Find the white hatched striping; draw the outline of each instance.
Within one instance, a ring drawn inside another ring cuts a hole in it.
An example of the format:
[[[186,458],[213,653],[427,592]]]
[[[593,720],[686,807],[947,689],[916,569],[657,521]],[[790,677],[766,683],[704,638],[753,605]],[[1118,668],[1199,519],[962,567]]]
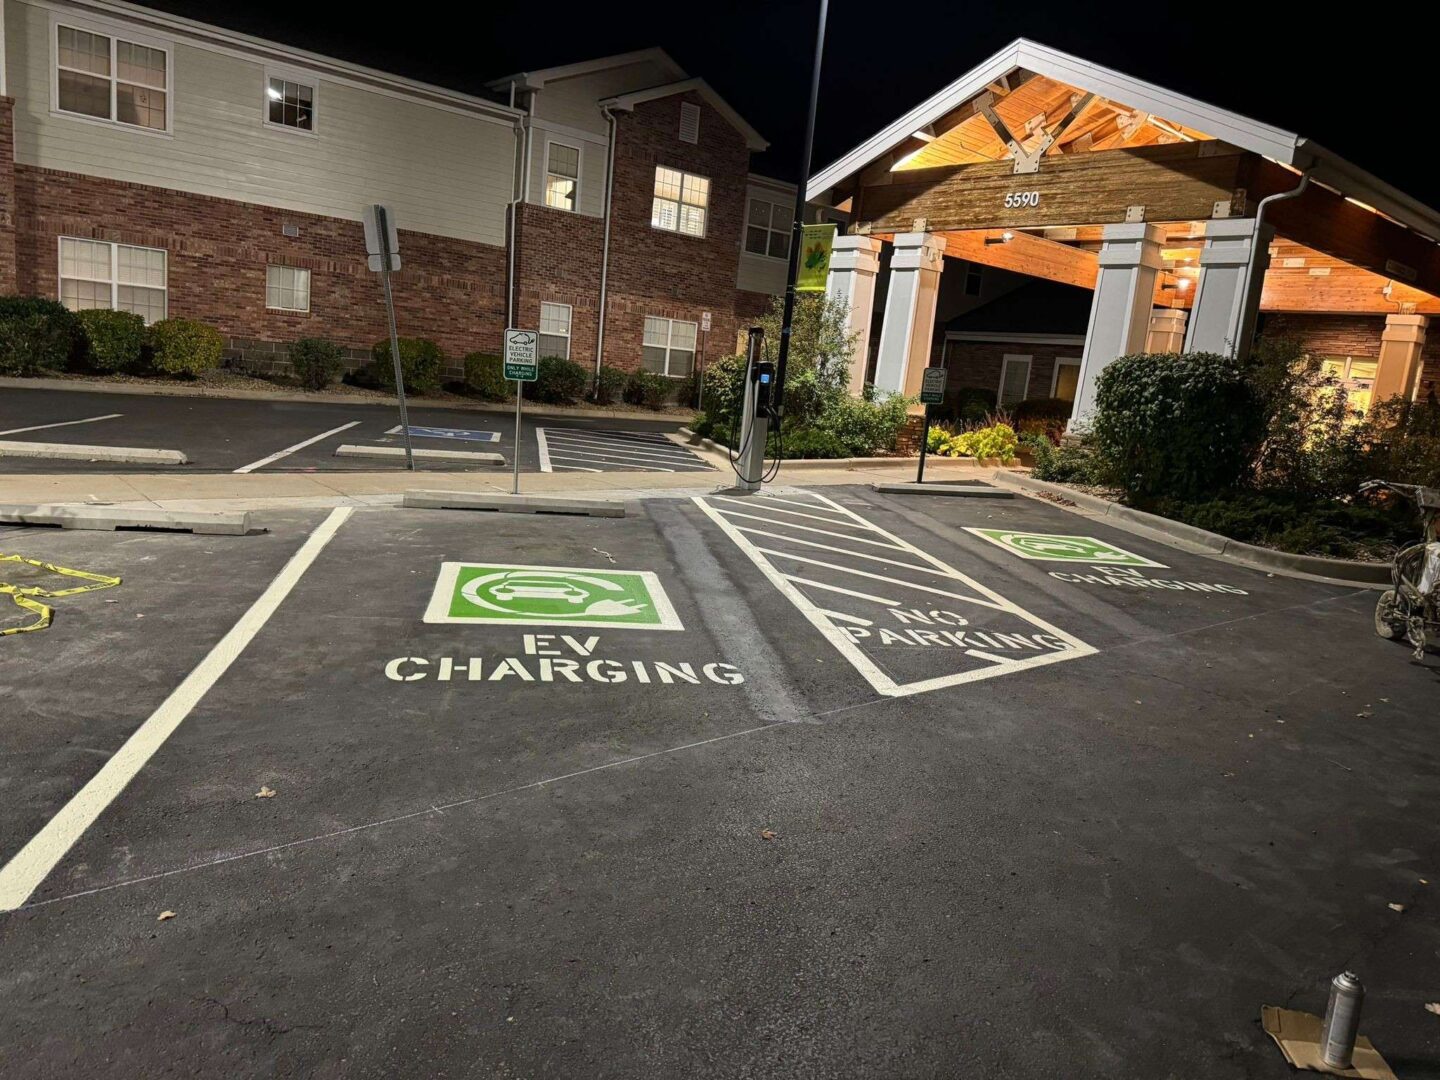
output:
[[[565,427],[536,427],[541,472],[550,472],[561,469],[596,472],[633,470],[663,472],[696,471],[714,471],[710,465],[687,448],[673,442],[660,433]]]

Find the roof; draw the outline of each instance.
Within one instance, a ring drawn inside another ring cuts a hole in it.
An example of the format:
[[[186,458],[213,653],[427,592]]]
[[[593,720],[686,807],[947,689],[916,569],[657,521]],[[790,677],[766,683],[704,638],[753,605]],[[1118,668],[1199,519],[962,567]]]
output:
[[[1241,149],[1251,151],[1298,170],[1309,170],[1314,180],[1376,209],[1432,239],[1440,238],[1440,213],[1307,138],[1023,38],[1011,43],[814,175],[807,184],[807,198],[812,200],[987,90],[992,84],[1020,68],[1202,131]]]
[[[1034,280],[947,321],[944,328],[948,332],[1009,334],[1013,333],[1075,335],[1083,338],[1087,331],[1094,293],[1090,290],[1047,280]]]
[[[507,89],[512,82],[522,89],[540,89],[548,82],[647,62],[655,64],[673,80],[686,79],[686,72],[664,49],[657,47],[643,49],[564,65],[516,73],[488,81],[486,85],[492,89]]]
[[[626,93],[602,100],[600,104],[604,107],[629,111],[639,104],[678,94],[696,92],[744,136],[750,150],[757,152],[765,150],[770,144],[704,80],[699,78],[689,78],[679,81]]]

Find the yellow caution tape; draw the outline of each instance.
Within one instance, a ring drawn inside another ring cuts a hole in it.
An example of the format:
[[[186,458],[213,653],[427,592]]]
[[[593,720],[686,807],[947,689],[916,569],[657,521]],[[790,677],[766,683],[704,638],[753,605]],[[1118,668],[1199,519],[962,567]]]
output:
[[[4,636],[46,629],[51,623],[54,609],[32,598],[37,597],[53,598],[69,596],[109,588],[121,584],[121,578],[66,567],[17,555],[0,554],[0,563],[23,563],[55,574],[82,579],[91,583],[63,589],[47,589],[40,586],[21,586],[0,580],[0,595],[9,595],[13,603],[24,610],[35,612],[38,618],[29,624],[0,630],[0,636]]]

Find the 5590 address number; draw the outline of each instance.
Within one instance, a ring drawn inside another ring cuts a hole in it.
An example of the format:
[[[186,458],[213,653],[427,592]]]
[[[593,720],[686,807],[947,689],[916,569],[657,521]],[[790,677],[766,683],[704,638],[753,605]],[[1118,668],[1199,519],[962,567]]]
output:
[[[1038,207],[1040,203],[1040,191],[1028,191],[1007,193],[1004,197],[1004,208],[1017,208]]]

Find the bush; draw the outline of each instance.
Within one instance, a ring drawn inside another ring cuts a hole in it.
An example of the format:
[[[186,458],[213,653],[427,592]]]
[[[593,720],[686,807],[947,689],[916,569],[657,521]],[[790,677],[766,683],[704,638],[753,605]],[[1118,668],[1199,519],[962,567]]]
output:
[[[149,329],[153,365],[160,372],[171,375],[194,376],[219,366],[224,351],[224,338],[218,330],[202,322],[181,318],[171,318],[155,322]]]
[[[83,358],[85,338],[83,328],[76,315],[57,301],[36,297],[0,297],[0,375],[31,375],[45,369],[60,369]]]
[[[422,338],[402,338],[398,339],[402,372],[407,392],[433,392],[439,388],[441,371],[444,361],[444,353],[433,340]],[[368,368],[369,378],[377,388],[389,391],[395,391],[394,366],[388,337],[387,338],[372,346],[372,361]]]
[[[90,364],[99,370],[117,372],[133,371],[140,366],[146,339],[146,329],[143,319],[134,313],[107,309],[93,309],[76,313],[87,343],[86,356]]]
[[[1014,461],[1018,444],[1016,433],[1008,424],[997,423],[950,436],[939,452],[948,456],[974,457],[978,459],[999,459],[1004,465]]]
[[[611,405],[622,400],[629,380],[629,374],[616,366],[601,364],[595,386],[594,400],[601,405]]]
[[[833,436],[848,452],[843,456],[867,456],[877,452],[894,450],[898,437],[909,421],[908,408],[912,401],[900,395],[877,392],[867,386],[865,399],[858,399],[843,393],[831,400],[809,426]],[[787,406],[787,423],[791,422]],[[806,425],[796,424],[797,429]]]
[[[624,400],[632,404],[643,405],[652,409],[659,410],[665,405],[676,388],[677,381],[658,374],[645,371],[637,371],[629,375],[624,392]]]
[[[962,423],[970,423],[982,421],[996,410],[998,406],[997,395],[995,391],[977,388],[962,388],[957,392],[954,406],[955,418]]]
[[[1100,374],[1093,431],[1094,441],[1116,484],[1128,495],[1142,497],[1163,495],[1188,500],[1210,497],[1248,483],[1266,430],[1266,402],[1240,362],[1215,353],[1157,355],[1137,354],[1118,358]]]
[[[552,404],[575,404],[585,395],[588,382],[586,369],[579,363],[568,359],[553,356],[540,358],[537,379],[532,385],[533,397],[537,402]]]
[[[297,379],[305,389],[322,390],[339,376],[344,367],[343,352],[337,344],[321,338],[306,338],[295,341],[289,348],[288,357]]]
[[[832,459],[853,456],[848,446],[830,432],[814,428],[803,428],[792,432],[786,431],[782,433],[781,444],[785,458],[806,459]]]
[[[507,401],[511,395],[510,383],[504,377],[502,357],[494,354],[473,352],[463,357],[464,382],[467,387],[483,400],[498,402]]]
[[[714,423],[708,414],[702,413],[696,417],[689,426],[696,436],[702,438],[714,438]]]
[[[1042,434],[1021,435],[1020,442],[1028,447],[1034,456],[1031,474],[1037,479],[1054,482],[1095,486],[1105,483],[1105,471],[1092,446],[1082,441],[1073,441],[1057,446]]]
[[[1289,552],[1345,558],[1365,553],[1387,555],[1397,547],[1413,541],[1416,531],[1414,516],[1406,505],[1379,510],[1368,506],[1310,499],[1283,493],[1246,492],[1217,499],[1190,502],[1164,498],[1145,507],[1164,515],[1243,542],[1265,545]]]

